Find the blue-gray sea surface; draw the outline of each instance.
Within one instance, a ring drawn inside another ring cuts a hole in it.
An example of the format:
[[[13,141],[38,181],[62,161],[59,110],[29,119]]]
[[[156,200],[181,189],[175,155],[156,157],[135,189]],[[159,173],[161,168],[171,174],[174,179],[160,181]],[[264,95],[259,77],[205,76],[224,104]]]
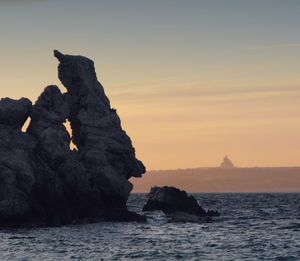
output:
[[[159,211],[145,213],[149,221],[145,223],[105,223],[78,225],[72,225],[63,227],[51,228],[0,230],[0,260],[36,260],[40,261],[49,260],[279,260],[300,260],[300,193],[280,194],[195,194],[203,207],[217,210],[221,212],[221,217],[215,218],[215,222],[204,224],[194,224],[190,223],[180,224],[168,223],[166,217]],[[128,203],[129,207],[133,210],[140,212],[142,207],[145,194],[133,194]]]

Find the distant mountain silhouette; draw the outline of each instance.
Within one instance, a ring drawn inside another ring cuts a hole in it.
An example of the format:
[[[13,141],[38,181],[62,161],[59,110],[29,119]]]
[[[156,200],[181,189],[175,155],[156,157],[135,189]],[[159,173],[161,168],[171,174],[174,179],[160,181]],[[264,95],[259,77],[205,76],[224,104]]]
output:
[[[235,167],[231,160],[227,157],[229,156],[225,156],[222,163],[221,163],[220,167],[223,168],[233,168]]]

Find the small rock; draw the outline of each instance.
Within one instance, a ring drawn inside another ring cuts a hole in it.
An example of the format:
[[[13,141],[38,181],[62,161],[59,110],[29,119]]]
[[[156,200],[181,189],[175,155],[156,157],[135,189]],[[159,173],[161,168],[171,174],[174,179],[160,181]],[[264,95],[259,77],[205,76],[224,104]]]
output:
[[[199,206],[196,200],[193,196],[189,196],[186,192],[177,188],[173,187],[163,186],[165,187],[152,187],[150,193],[148,194],[144,204],[143,211],[161,210],[167,213],[177,211],[185,212],[186,213],[193,214],[201,216],[206,216],[206,212],[203,208]]]
[[[177,188],[173,187],[163,186],[165,187],[152,187],[150,192],[147,196],[144,203],[143,211],[161,210],[167,215],[171,217],[170,222],[195,222],[200,223],[209,221],[211,216],[219,216],[220,214],[216,211],[210,210],[206,211],[198,204],[196,200],[193,196],[189,196],[186,192]]]

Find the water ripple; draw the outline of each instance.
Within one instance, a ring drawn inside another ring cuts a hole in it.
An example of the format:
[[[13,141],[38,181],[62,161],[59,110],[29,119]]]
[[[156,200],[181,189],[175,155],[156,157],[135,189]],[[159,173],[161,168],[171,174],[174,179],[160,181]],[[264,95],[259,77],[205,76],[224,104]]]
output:
[[[204,208],[220,210],[222,216],[215,219],[215,222],[200,225],[191,223],[179,224],[168,223],[166,217],[160,212],[152,212],[146,213],[149,223],[101,223],[97,224],[73,225],[57,228],[17,229],[0,231],[1,242],[0,247],[1,261],[12,260],[32,261],[37,260],[133,260],[249,260],[300,260],[300,225],[299,221],[300,217],[299,206],[300,194],[196,194]],[[129,201],[130,209],[140,210],[142,206],[144,195],[134,194]]]

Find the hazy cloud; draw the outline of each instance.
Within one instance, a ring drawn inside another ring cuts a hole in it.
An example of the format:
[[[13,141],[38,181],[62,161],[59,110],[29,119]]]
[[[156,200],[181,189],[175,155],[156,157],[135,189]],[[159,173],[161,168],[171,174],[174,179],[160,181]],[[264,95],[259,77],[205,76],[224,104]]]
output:
[[[287,44],[282,44],[266,45],[250,46],[249,46],[245,49],[267,49],[282,48],[299,47],[300,47],[300,43],[285,43]]]
[[[0,0],[0,5],[11,5],[9,6],[24,5],[34,4],[36,3],[43,2],[46,0]]]
[[[161,88],[137,89],[128,89],[125,91],[116,91],[110,94],[113,100],[124,103],[131,102],[145,102],[154,103],[159,101],[176,100],[201,100],[209,102],[217,101],[218,102],[235,102],[256,99],[265,99],[268,97],[282,97],[288,96],[295,97],[300,95],[300,86],[265,86],[255,87],[251,86],[239,87],[218,87],[220,88],[212,87],[186,86],[174,87],[170,88],[162,87]]]

